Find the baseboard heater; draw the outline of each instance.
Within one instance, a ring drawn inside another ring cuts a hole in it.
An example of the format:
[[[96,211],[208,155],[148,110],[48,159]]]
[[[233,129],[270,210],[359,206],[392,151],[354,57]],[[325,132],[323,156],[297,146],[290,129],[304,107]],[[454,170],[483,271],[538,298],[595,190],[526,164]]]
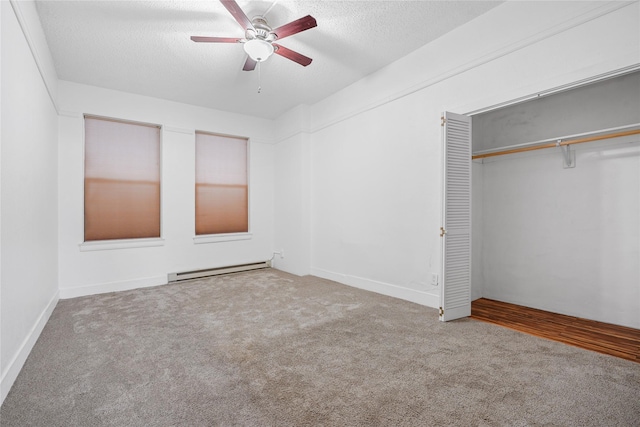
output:
[[[174,282],[205,277],[233,273],[253,270],[267,268],[271,267],[271,262],[268,261],[254,263],[237,265],[206,269],[175,273],[168,273],[168,282]]]

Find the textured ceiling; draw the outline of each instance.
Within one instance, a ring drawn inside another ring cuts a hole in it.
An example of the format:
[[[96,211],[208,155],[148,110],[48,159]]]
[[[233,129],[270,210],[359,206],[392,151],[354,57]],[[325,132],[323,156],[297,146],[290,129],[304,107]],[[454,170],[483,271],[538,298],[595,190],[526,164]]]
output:
[[[260,71],[242,72],[245,56],[242,45],[193,43],[190,35],[244,37],[243,30],[219,1],[67,1],[52,0],[35,2],[60,79],[218,109],[273,119],[299,104],[312,104],[370,74],[498,5],[501,2],[467,1],[285,1],[237,1],[248,17],[265,14],[272,29],[309,14],[318,20],[317,27],[281,40],[280,44],[312,58],[314,63],[305,68],[276,54],[263,64]],[[257,91],[260,73],[262,92]]]

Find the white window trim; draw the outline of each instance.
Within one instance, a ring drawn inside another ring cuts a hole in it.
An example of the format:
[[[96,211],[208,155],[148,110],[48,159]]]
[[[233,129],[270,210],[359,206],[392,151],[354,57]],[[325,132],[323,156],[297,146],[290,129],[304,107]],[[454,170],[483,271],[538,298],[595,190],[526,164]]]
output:
[[[165,242],[164,238],[138,238],[136,239],[120,239],[97,241],[90,241],[79,244],[79,248],[81,252],[126,249],[132,248],[155,247],[164,246]]]
[[[214,243],[234,241],[247,240],[252,239],[252,232],[243,232],[241,233],[226,233],[222,234],[202,235],[194,236],[193,238],[194,244],[201,244]]]

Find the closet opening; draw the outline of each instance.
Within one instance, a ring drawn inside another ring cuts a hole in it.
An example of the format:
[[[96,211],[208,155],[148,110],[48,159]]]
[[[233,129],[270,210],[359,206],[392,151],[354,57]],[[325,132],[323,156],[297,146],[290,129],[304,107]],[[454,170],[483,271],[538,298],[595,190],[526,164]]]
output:
[[[553,90],[505,105],[470,113],[472,117],[472,300],[485,299],[640,330],[640,72],[637,67],[586,82]]]

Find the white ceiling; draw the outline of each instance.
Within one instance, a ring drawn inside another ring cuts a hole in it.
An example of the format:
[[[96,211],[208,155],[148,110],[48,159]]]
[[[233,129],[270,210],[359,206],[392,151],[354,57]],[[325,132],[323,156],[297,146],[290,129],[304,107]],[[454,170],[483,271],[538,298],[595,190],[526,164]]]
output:
[[[299,104],[312,104],[332,94],[495,7],[501,2],[469,1],[339,1],[317,0],[293,1],[237,1],[248,17],[265,14],[272,29],[309,14],[318,20],[317,27],[281,40],[280,44],[312,58],[314,63],[305,68],[276,54],[261,65],[262,93],[258,94],[258,71],[241,71],[246,57],[240,44],[193,43],[190,35],[244,37],[244,31],[218,0],[196,1],[171,0],[163,1],[75,1],[39,0],[36,5],[60,79],[260,117],[274,118]]]

